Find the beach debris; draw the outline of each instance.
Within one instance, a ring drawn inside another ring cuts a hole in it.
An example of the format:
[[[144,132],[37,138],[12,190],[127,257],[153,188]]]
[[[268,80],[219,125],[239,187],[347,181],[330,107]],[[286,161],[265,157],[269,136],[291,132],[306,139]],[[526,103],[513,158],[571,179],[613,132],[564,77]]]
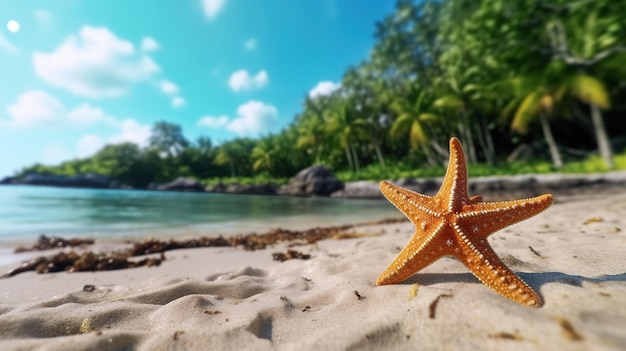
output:
[[[541,258],[545,258],[531,246],[528,246],[529,249],[532,253]]]
[[[360,294],[357,290],[354,290],[353,292],[359,301],[360,300],[365,299],[365,297]]]
[[[221,313],[221,311],[217,310],[205,310],[204,313],[210,315],[216,315]]]
[[[173,336],[173,340],[176,341],[178,340],[181,335],[185,333],[186,332],[178,330],[176,331],[175,332]]]
[[[591,217],[584,221],[583,224],[586,225],[594,223],[602,222],[605,220],[601,217]]]
[[[621,232],[621,228],[617,227],[613,227],[611,230],[612,233],[617,233]]]
[[[518,341],[522,341],[523,337],[518,333],[498,332],[500,333],[490,334],[488,336],[489,338],[500,339],[511,340]]]
[[[36,271],[40,273],[95,271],[123,269],[145,266],[149,267],[158,266],[166,259],[164,252],[169,250],[209,247],[242,247],[246,250],[252,251],[266,248],[279,242],[298,241],[314,244],[320,240],[335,238],[345,239],[363,237],[362,234],[355,233],[341,234],[357,226],[380,225],[405,222],[406,218],[390,218],[377,221],[373,221],[357,224],[350,224],[338,226],[319,227],[303,230],[292,230],[281,228],[273,229],[263,234],[253,233],[226,238],[222,236],[193,238],[186,240],[161,240],[153,238],[133,243],[129,249],[105,253],[95,253],[91,252],[77,253],[73,251],[60,253],[47,257],[43,256],[24,262],[18,267],[4,274],[0,278],[8,278],[27,271]],[[138,261],[133,261],[128,258],[150,254],[161,254],[160,258],[149,257]],[[78,239],[65,240],[60,238],[56,238],[53,242],[80,245]],[[308,259],[311,255],[302,254],[295,258]],[[37,246],[41,242],[41,238],[33,247]],[[89,242],[84,240],[83,244]]]
[[[64,271],[69,272],[94,271],[113,270],[146,266],[159,266],[162,261],[158,258],[149,257],[138,261],[129,260],[130,256],[127,252],[121,252],[101,253],[97,254],[92,252],[78,253],[72,251],[68,252],[61,252],[52,256],[45,257],[43,256],[24,262],[18,267],[1,276],[0,278],[8,278],[23,272],[30,271],[35,271],[40,274],[47,273],[51,273]]]
[[[583,340],[583,339],[582,335],[577,332],[574,328],[570,321],[568,319],[561,317],[557,318],[556,319],[557,323],[559,324],[562,329],[562,335],[567,339],[571,341],[579,341]]]
[[[93,292],[95,289],[95,285],[87,284],[88,285],[84,285],[82,290],[86,292]]]
[[[272,253],[273,260],[283,262],[292,259],[299,259],[306,260],[310,258],[312,256],[309,254],[305,254],[301,252],[294,250],[287,250],[287,253],[279,252]]]
[[[305,306],[303,310],[302,311],[302,312],[306,312],[312,309],[311,308],[308,304],[307,306]]]
[[[553,195],[546,194],[526,199],[496,202],[483,202],[479,196],[468,197],[468,178],[466,161],[460,141],[454,137],[449,140],[450,156],[448,167],[441,187],[435,196],[427,196],[385,181],[380,182],[380,190],[389,201],[411,220],[416,230],[411,240],[398,255],[379,276],[376,282],[376,286],[400,283],[440,258],[451,255],[458,259],[482,282],[494,291],[511,300],[529,307],[539,307],[543,305],[540,295],[501,261],[486,238],[497,231],[538,214],[553,204]]]
[[[291,308],[295,308],[295,306],[293,304],[286,296],[282,295],[280,296],[280,300],[284,301],[289,304],[289,305]]]
[[[451,294],[440,294],[430,303],[429,308],[429,318],[431,319],[435,319],[436,315],[436,310],[439,302],[441,298],[450,298],[454,296]]]
[[[419,284],[417,283],[414,284],[413,283],[409,291],[409,300],[417,296],[419,287]]]
[[[36,243],[30,247],[19,247],[14,250],[15,253],[19,253],[35,251],[39,251],[55,249],[61,248],[81,246],[94,244],[94,240],[90,239],[76,238],[66,239],[59,237],[49,237],[43,234],[39,236],[39,237]]]

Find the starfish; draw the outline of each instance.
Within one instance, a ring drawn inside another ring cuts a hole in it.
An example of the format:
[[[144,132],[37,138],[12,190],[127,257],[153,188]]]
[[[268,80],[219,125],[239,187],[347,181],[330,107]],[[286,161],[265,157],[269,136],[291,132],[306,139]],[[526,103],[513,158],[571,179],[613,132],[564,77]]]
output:
[[[397,186],[386,181],[380,183],[381,193],[415,225],[416,231],[410,241],[376,281],[377,286],[402,282],[420,270],[443,256],[452,255],[468,267],[477,278],[500,295],[527,306],[540,307],[543,303],[539,295],[499,259],[488,242],[487,237],[498,230],[536,215],[550,206],[553,201],[552,195],[547,194],[527,199],[498,202],[483,202],[480,196],[469,197],[467,187],[467,170],[465,157],[459,139],[452,137],[450,141],[450,155],[449,164],[441,188],[435,196],[428,196]]]

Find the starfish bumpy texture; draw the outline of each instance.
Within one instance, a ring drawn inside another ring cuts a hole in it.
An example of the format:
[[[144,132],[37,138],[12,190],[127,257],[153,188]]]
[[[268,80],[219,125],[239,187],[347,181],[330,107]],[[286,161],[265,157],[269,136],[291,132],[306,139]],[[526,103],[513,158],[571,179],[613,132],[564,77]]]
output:
[[[550,193],[528,199],[498,202],[483,202],[480,196],[469,197],[467,187],[467,167],[462,147],[458,138],[450,138],[450,160],[443,183],[438,193],[433,197],[420,194],[384,181],[380,183],[380,188],[385,197],[399,209],[416,226],[416,231],[410,241],[377,280],[376,285],[396,284],[403,281],[443,256],[452,255],[468,267],[479,280],[504,297],[527,306],[540,307],[543,303],[539,295],[499,259],[488,242],[487,237],[496,231],[540,213],[552,204],[553,199]]]

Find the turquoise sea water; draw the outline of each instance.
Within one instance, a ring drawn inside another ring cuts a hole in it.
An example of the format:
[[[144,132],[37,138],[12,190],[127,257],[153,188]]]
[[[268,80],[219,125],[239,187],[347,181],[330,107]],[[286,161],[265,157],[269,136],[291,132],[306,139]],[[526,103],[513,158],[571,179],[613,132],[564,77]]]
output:
[[[0,248],[33,243],[40,234],[68,237],[91,237],[107,241],[122,240],[148,236],[159,237],[170,237],[184,235],[224,235],[265,231],[272,228],[281,227],[294,229],[369,221],[402,216],[393,206],[384,200],[358,200],[315,198],[299,198],[280,196],[267,196],[125,190],[63,188],[28,186],[0,186]]]

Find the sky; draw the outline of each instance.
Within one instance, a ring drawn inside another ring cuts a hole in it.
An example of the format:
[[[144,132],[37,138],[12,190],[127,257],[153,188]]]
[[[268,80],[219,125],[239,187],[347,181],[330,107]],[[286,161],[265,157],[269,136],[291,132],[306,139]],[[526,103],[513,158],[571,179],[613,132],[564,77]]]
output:
[[[153,124],[162,120],[180,125],[186,138],[193,141],[202,136],[209,137],[215,145],[239,136],[256,138],[280,131],[300,112],[305,97],[327,94],[336,89],[347,67],[358,64],[367,58],[374,44],[375,23],[393,11],[396,0],[132,0],[22,0],[0,2],[0,177],[12,175],[24,167],[37,163],[54,165],[66,160],[91,156],[106,144],[130,141],[145,147]]]

